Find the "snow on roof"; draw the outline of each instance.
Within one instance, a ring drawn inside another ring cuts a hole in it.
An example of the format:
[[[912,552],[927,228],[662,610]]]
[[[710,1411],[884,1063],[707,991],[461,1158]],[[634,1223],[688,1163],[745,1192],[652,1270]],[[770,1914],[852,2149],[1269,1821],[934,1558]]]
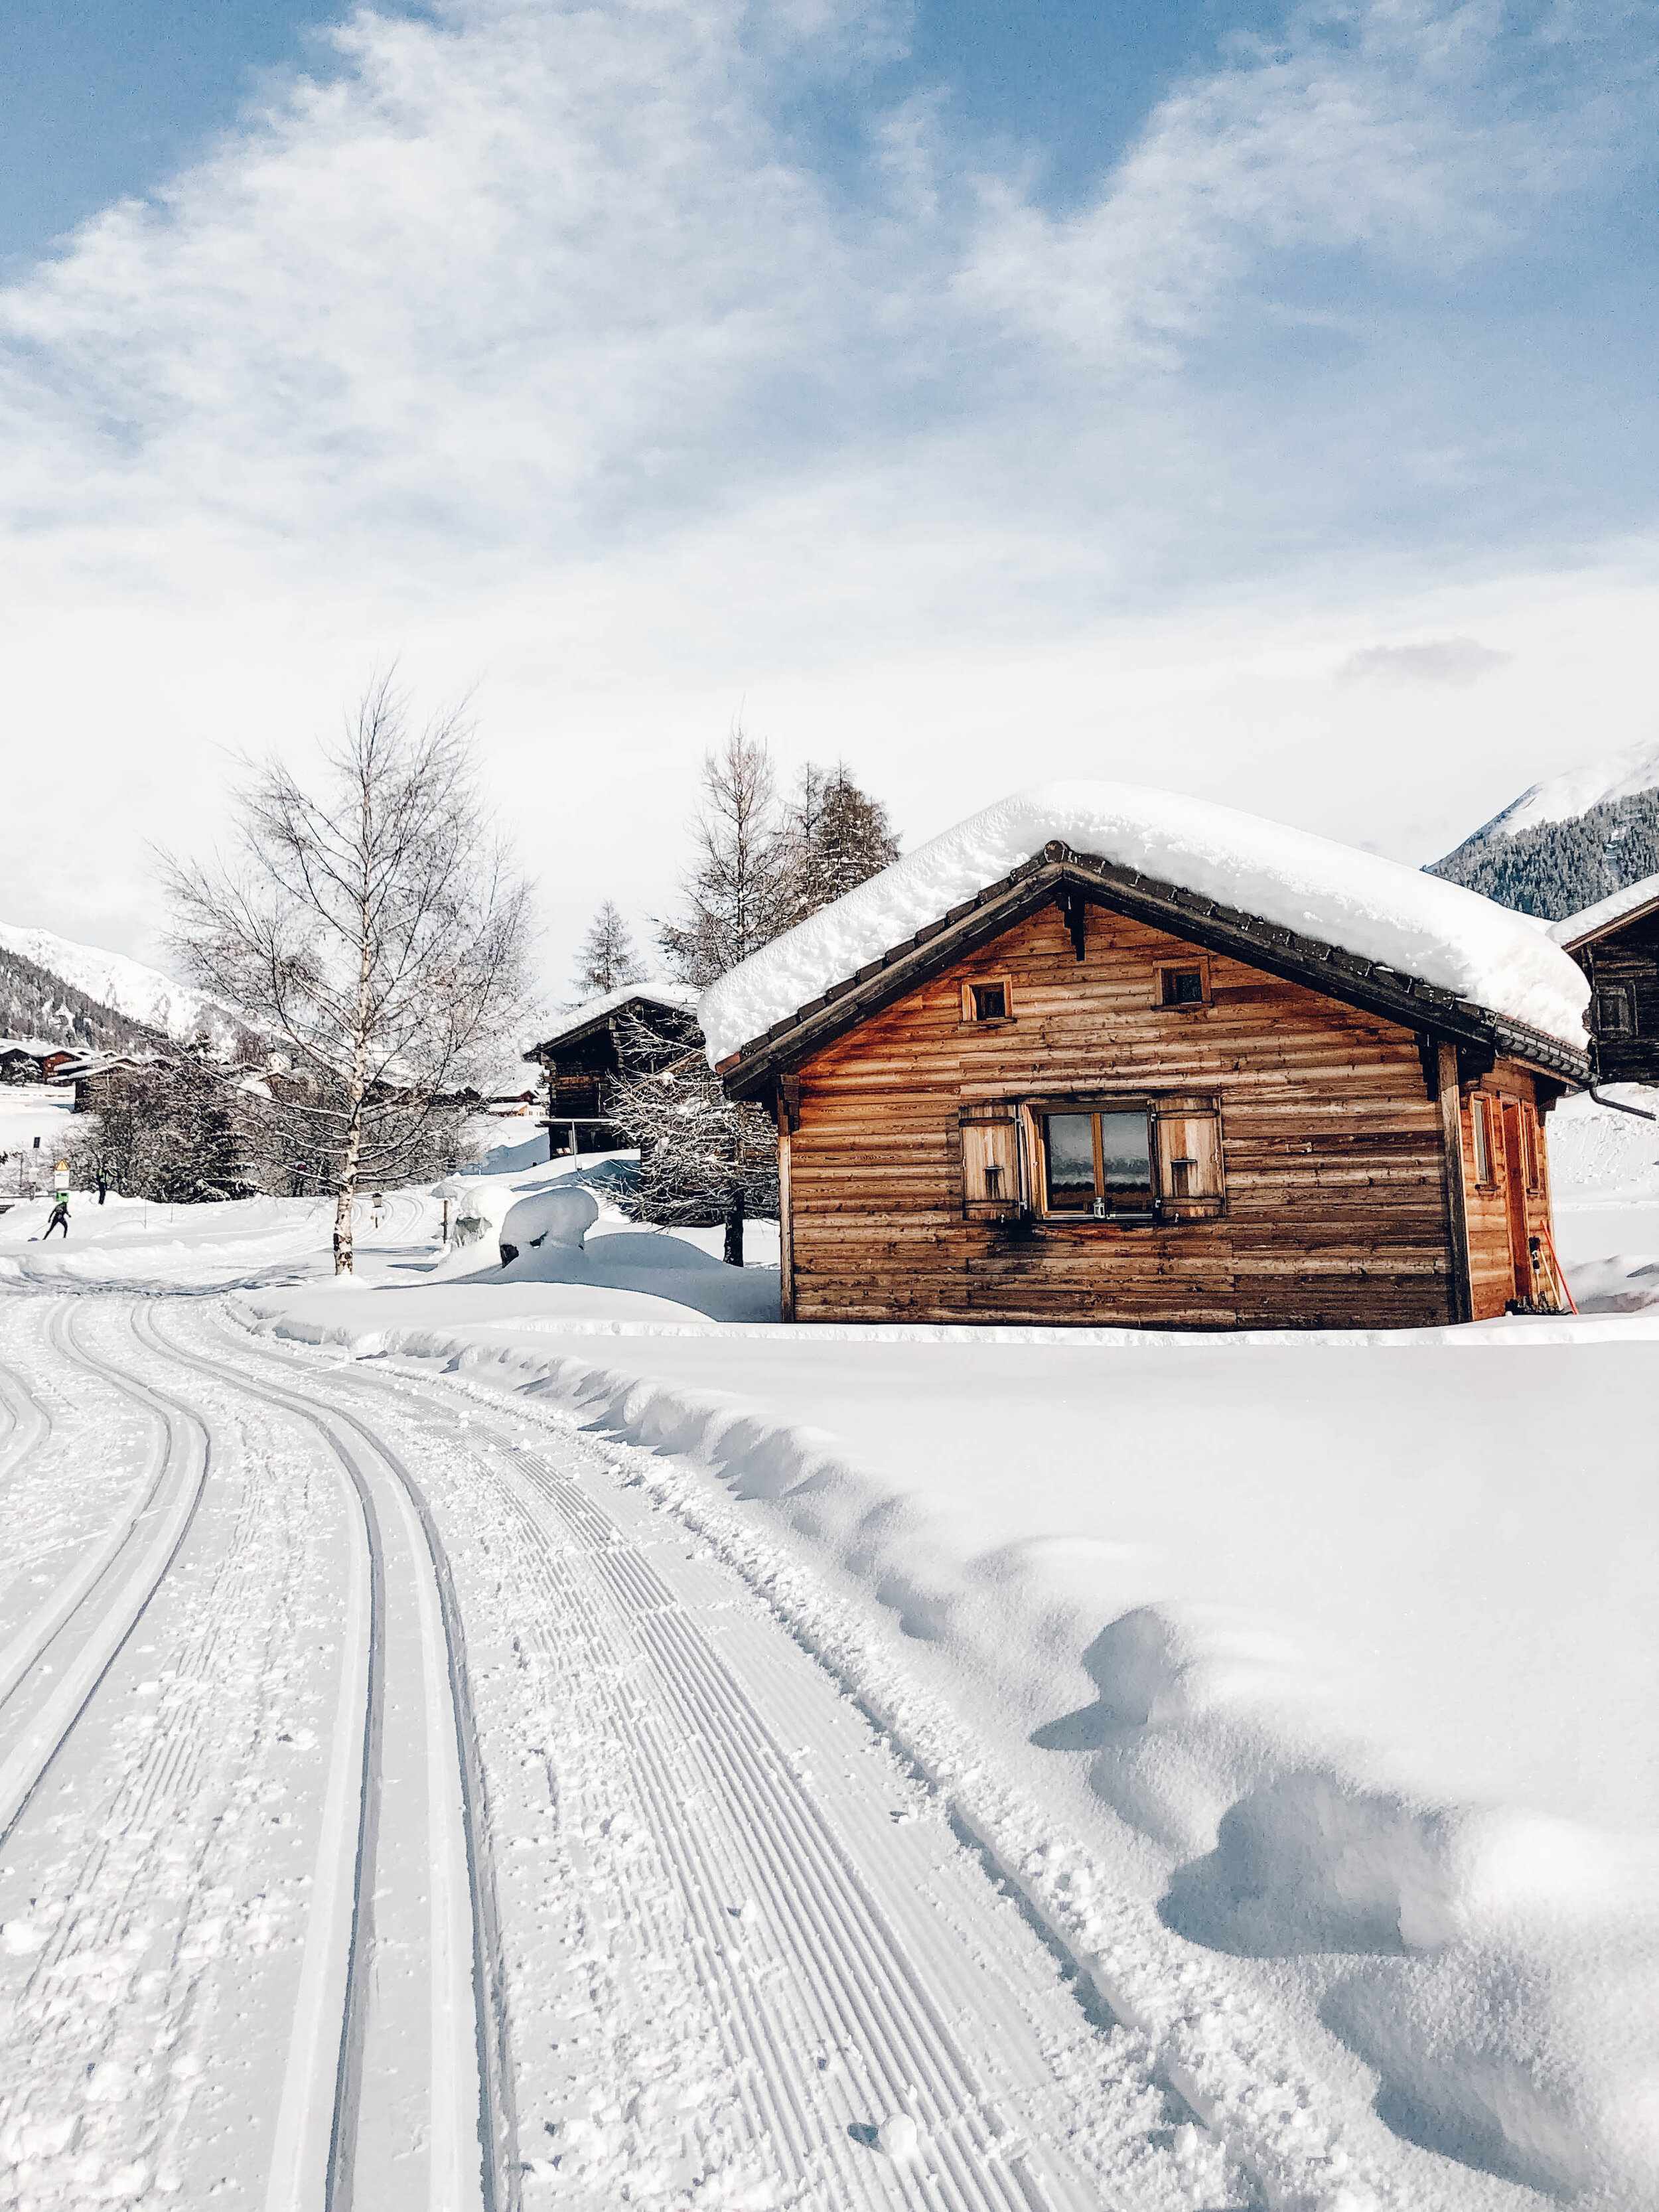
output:
[[[1595,904],[1550,925],[1549,934],[1553,941],[1563,947],[1577,944],[1659,900],[1659,873],[1637,881]]]
[[[590,1000],[559,1017],[540,1042],[524,1054],[528,1059],[551,1044],[630,1003],[641,1000],[679,1011],[695,1012],[699,1003],[699,988],[665,977],[623,987]]]
[[[1473,892],[1401,864],[1216,804],[1150,787],[1111,782],[1066,780],[1012,793],[912,852],[744,961],[703,993],[698,1014],[714,1065],[1040,852],[1049,841],[1167,882],[1404,973],[1582,1049],[1588,985],[1577,966],[1534,922]]]

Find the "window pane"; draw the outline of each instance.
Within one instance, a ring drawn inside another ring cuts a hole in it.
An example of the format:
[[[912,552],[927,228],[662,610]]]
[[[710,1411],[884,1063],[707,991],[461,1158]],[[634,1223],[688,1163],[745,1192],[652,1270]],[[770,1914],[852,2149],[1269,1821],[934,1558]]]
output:
[[[973,987],[975,1018],[981,1020],[1006,1018],[1006,988],[1000,983]]]
[[[1203,1002],[1202,976],[1200,970],[1164,970],[1164,1000],[1166,1004],[1177,1005],[1200,1004]]]
[[[1107,1112],[1100,1115],[1105,1184],[1109,1188],[1149,1188],[1151,1181],[1148,1118],[1145,1111]]]
[[[1049,1205],[1075,1206],[1091,1203],[1096,1192],[1092,1115],[1086,1114],[1059,1114],[1045,1116],[1044,1124]]]

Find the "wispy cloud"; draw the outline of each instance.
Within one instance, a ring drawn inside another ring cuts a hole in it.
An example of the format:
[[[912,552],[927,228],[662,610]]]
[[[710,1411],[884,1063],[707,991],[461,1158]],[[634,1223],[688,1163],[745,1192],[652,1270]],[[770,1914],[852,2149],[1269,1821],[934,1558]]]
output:
[[[1336,682],[1441,686],[1464,689],[1506,665],[1515,656],[1485,647],[1472,637],[1460,636],[1397,646],[1378,646],[1358,650],[1348,655],[1335,672]]]
[[[1636,18],[1588,8],[1565,43],[1497,6],[1365,0],[1295,11],[1278,44],[1240,45],[1165,100],[1090,204],[1057,219],[964,138],[925,88],[870,126],[859,190],[817,167],[787,119],[796,94],[895,38],[890,18],[854,1],[606,0],[589,7],[458,0],[430,21],[354,15],[330,82],[293,84],[149,201],[114,206],[0,301],[0,438],[10,516],[0,549],[15,606],[50,610],[11,649],[15,694],[125,775],[135,744],[190,749],[233,720],[276,734],[303,698],[323,720],[343,670],[391,645],[493,684],[522,719],[540,670],[546,726],[641,747],[640,717],[678,699],[689,721],[759,683],[791,699],[859,664],[871,672],[870,744],[925,789],[911,697],[925,671],[937,720],[975,717],[987,649],[1079,667],[1117,621],[1165,625],[1189,608],[1188,653],[1228,592],[1294,633],[1320,598],[1401,597],[1430,557],[1474,572],[1537,565],[1581,453],[1553,458],[1549,398],[1517,349],[1504,391],[1456,337],[1457,295],[1612,189],[1652,124]],[[125,670],[71,710],[56,660],[76,627],[127,653]],[[1305,647],[1307,696],[1328,699],[1331,645]],[[1181,757],[1200,780],[1227,756],[1221,734]],[[193,659],[188,737],[177,729],[179,656]],[[562,793],[597,789],[580,746]]]

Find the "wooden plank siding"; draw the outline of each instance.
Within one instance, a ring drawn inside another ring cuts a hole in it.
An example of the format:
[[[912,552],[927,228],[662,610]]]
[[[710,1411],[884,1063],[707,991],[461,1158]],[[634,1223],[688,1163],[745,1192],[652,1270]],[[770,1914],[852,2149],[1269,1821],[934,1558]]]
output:
[[[1460,1102],[1474,1319],[1501,1316],[1511,1299],[1542,1292],[1547,1297],[1551,1286],[1547,1272],[1535,1279],[1528,1275],[1525,1288],[1516,1282],[1510,1225],[1510,1174],[1500,1126],[1495,1126],[1488,1181],[1477,1181],[1474,1122],[1476,1100],[1486,1100],[1494,1110],[1495,1123],[1506,1102],[1534,1116],[1539,1188],[1528,1188],[1524,1170],[1515,1198],[1526,1220],[1526,1237],[1548,1236],[1550,1223],[1547,1148],[1543,1115],[1538,1111],[1536,1085],[1530,1072],[1511,1061],[1501,1060]]]
[[[1060,910],[1044,908],[803,1062],[787,1153],[789,1285],[794,1318],[1126,1324],[1199,1328],[1430,1326],[1460,1317],[1441,1111],[1414,1032],[1099,907],[1091,910],[1081,963]],[[963,1217],[961,1108],[1000,1097],[1182,1093],[1213,1095],[1220,1105],[1226,1200],[1219,1217],[1139,1226],[1079,1219],[1020,1224]],[[1474,1314],[1502,1310],[1514,1288],[1496,1297],[1510,1258],[1504,1200],[1476,1183],[1463,1112]],[[1209,1002],[1177,1008],[1154,1004],[1159,964],[1203,960]],[[1008,978],[1013,1018],[1001,1024],[963,1021],[963,985],[992,975]],[[1501,1061],[1486,1083],[1535,1106],[1530,1076]]]

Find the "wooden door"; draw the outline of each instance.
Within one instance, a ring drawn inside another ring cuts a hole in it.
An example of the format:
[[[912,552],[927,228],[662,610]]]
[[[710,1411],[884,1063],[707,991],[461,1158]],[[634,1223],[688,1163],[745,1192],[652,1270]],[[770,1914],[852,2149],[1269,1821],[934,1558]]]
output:
[[[1519,1102],[1504,1098],[1501,1109],[1507,1218],[1516,1300],[1530,1303],[1534,1296],[1534,1279],[1529,1249],[1526,1191],[1527,1182]]]

